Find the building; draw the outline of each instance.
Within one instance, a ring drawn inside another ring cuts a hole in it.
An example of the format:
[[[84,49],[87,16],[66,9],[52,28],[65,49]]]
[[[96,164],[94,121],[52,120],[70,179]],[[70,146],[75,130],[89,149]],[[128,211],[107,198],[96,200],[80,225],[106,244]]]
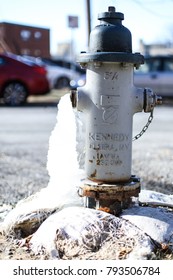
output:
[[[159,55],[173,55],[173,44],[172,42],[164,43],[160,43],[146,44],[142,41],[144,40],[140,40],[140,53],[144,55],[152,55],[150,56]]]
[[[26,26],[28,25],[23,25],[4,22],[3,22],[1,23],[0,24],[0,52],[4,52],[5,51],[20,55],[28,55],[36,57],[40,56],[41,57],[50,57],[50,30],[45,28]]]

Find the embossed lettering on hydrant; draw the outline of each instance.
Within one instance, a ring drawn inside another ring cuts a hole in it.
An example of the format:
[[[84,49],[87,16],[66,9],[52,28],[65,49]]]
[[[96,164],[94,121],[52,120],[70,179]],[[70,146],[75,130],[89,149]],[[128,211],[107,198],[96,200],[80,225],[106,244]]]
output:
[[[107,166],[111,165],[109,166],[114,165],[120,165],[122,164],[122,160],[120,159],[119,155],[112,153],[97,153],[97,157],[96,162],[97,165],[103,165]]]
[[[105,71],[104,75],[104,79],[107,80],[117,80],[119,75],[117,71]]]
[[[89,140],[92,141],[119,141],[117,142],[128,141],[129,139],[129,135],[124,133],[101,133],[89,132]]]
[[[98,165],[107,165],[105,166],[112,165],[121,165],[122,163],[121,157],[119,153],[124,151],[126,152],[129,148],[130,143],[129,140],[129,135],[124,133],[98,133],[90,132],[89,135],[89,139],[90,143],[89,148],[93,150],[95,150],[95,155],[92,159],[92,164],[95,160],[97,166]]]

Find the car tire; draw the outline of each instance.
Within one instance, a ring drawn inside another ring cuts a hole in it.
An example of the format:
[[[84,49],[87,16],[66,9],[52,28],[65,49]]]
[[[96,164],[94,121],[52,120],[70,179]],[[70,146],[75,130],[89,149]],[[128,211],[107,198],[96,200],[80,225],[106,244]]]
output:
[[[55,89],[59,89],[68,88],[70,87],[70,80],[66,77],[62,77],[58,79],[57,80],[55,84]]]
[[[15,106],[21,105],[25,103],[27,98],[27,92],[26,88],[22,83],[18,82],[12,82],[10,83],[4,87],[3,94],[3,100],[6,105]]]

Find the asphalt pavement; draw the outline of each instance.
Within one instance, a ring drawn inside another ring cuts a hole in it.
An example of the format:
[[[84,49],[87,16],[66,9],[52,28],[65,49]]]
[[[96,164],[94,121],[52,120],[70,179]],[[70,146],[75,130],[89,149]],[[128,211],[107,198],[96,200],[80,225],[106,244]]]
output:
[[[47,153],[49,145],[49,138],[52,130],[56,124],[57,106],[60,98],[63,94],[58,92],[54,92],[50,95],[37,97],[31,97],[26,105],[21,107],[7,107],[1,104],[0,107],[0,205],[7,204],[11,204],[13,205],[21,199],[29,196],[42,188],[47,186],[49,179],[46,167],[47,161]]]

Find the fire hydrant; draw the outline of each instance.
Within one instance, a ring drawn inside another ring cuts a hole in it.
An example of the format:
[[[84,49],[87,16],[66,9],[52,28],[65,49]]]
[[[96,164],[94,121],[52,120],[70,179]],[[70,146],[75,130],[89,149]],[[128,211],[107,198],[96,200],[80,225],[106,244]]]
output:
[[[96,26],[90,35],[90,43],[88,52],[81,52],[78,59],[81,67],[86,68],[86,85],[71,92],[72,103],[77,109],[85,114],[86,124],[85,167],[86,179],[79,188],[80,195],[86,197],[86,207],[107,208],[114,213],[119,212],[120,209],[126,206],[133,196],[138,196],[140,191],[140,179],[131,174],[132,158],[132,135],[133,115],[144,110],[146,112],[151,112],[156,104],[161,103],[161,98],[155,95],[151,89],[145,88],[146,89],[136,88],[133,84],[133,71],[134,67],[139,68],[140,65],[144,63],[144,57],[139,53],[132,53],[131,32],[121,24],[124,17],[123,13],[116,12],[115,7],[108,7],[108,12],[101,13],[97,16],[100,21],[100,25]]]

